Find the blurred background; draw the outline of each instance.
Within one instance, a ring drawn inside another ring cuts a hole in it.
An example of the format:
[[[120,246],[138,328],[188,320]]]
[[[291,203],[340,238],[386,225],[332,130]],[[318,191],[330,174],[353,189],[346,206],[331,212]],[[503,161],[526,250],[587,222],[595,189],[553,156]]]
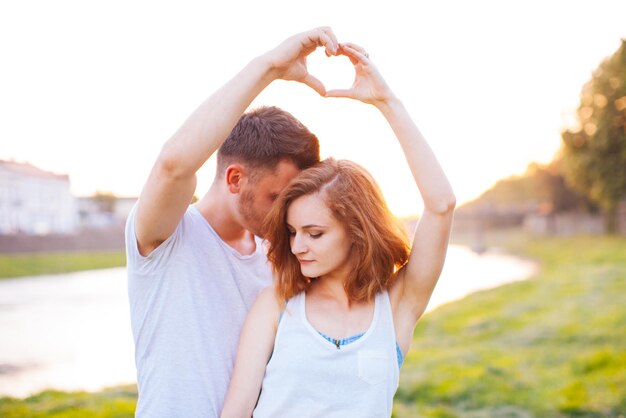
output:
[[[459,202],[448,260],[426,316],[417,327],[413,347],[402,370],[393,416],[472,417],[622,417],[626,415],[626,306],[626,134],[626,3],[622,1],[459,1],[424,2],[321,1],[310,4],[272,0],[264,2],[32,1],[0,3],[0,215],[0,416],[132,416],[136,394],[133,353],[126,295],[123,225],[163,144],[205,98],[234,75],[252,58],[272,48],[294,33],[323,25],[331,26],[339,39],[363,45],[397,95],[403,100],[449,176]],[[325,99],[299,83],[275,81],[251,105],[276,105],[292,113],[320,138],[322,156],[352,159],[369,169],[379,183],[392,210],[412,230],[423,206],[401,151],[384,119],[373,107],[343,99]],[[355,75],[347,57],[326,57],[320,49],[309,57],[309,69],[328,89],[349,87]],[[213,177],[215,163],[212,158],[198,173],[197,197],[205,193]]]

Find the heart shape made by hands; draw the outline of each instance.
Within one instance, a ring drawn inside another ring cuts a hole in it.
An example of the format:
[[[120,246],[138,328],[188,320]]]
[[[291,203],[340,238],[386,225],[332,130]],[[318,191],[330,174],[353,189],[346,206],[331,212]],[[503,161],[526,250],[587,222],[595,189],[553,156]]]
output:
[[[327,57],[323,48],[319,48],[307,57],[307,66],[308,72],[322,82],[325,87],[326,91],[337,89],[347,89],[351,87],[354,81],[355,75],[354,67],[348,57],[342,55]]]

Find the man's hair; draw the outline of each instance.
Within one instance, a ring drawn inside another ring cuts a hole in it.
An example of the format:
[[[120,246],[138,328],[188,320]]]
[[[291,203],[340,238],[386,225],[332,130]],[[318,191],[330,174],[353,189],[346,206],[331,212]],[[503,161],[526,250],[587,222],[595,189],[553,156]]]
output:
[[[287,212],[291,203],[299,197],[318,193],[333,215],[346,229],[351,244],[350,259],[352,266],[349,276],[344,283],[344,288],[351,301],[371,301],[376,293],[390,287],[394,280],[399,269],[407,263],[409,254],[409,244],[405,233],[389,210],[379,187],[369,173],[362,167],[351,161],[328,158],[319,164],[300,173],[281,193],[264,223],[264,235],[269,242],[268,258],[272,264],[276,279],[276,294],[283,302],[309,287],[309,281],[302,275],[300,265],[296,257],[291,253],[289,232],[287,228]]]
[[[293,163],[301,170],[308,168],[320,161],[318,139],[305,126],[289,113],[276,107],[262,107],[243,114],[217,153],[217,176],[222,176],[227,166],[237,161],[254,169],[268,169],[273,172],[279,162],[285,160]]]

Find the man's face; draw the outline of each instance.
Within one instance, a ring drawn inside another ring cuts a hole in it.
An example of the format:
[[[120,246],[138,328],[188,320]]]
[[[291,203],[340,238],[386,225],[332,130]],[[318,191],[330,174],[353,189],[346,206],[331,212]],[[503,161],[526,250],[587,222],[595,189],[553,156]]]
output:
[[[275,171],[262,175],[254,181],[247,182],[241,193],[238,203],[238,209],[243,221],[243,226],[255,235],[260,236],[263,221],[270,210],[274,202],[280,193],[299,172],[299,170],[295,164],[285,161],[281,161],[277,166]]]

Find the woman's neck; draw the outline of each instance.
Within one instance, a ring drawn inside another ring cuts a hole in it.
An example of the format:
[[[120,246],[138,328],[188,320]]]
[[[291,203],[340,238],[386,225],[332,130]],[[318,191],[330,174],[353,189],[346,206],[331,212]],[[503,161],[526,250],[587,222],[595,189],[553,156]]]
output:
[[[324,276],[314,280],[308,292],[308,293],[325,298],[333,299],[349,308],[353,303],[346,292],[343,284],[344,280],[337,278]]]

